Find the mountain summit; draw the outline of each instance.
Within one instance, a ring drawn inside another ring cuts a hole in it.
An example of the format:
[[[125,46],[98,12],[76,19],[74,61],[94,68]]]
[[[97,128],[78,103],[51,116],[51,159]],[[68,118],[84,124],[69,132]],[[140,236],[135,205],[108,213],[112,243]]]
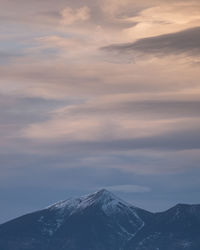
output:
[[[20,217],[16,219],[0,225],[0,249],[5,250],[88,250],[169,250],[181,250],[185,249],[192,250],[200,250],[199,232],[200,224],[200,206],[196,205],[178,205],[162,213],[152,213],[133,206],[117,197],[109,191],[103,189],[95,193],[79,197],[58,202],[42,210]]]
[[[58,211],[65,213],[70,213],[71,215],[75,213],[83,212],[83,211],[92,207],[95,207],[102,210],[106,215],[115,214],[122,212],[123,213],[127,210],[132,212],[133,214],[134,208],[134,207],[116,196],[112,193],[105,189],[103,189],[99,191],[88,195],[73,199],[68,199],[64,201],[61,201],[48,207],[48,209]],[[135,216],[137,217],[136,213]]]

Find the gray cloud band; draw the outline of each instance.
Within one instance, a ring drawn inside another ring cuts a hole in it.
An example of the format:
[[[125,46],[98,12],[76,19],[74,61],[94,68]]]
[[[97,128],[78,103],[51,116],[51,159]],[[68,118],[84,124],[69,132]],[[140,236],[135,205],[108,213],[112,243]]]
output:
[[[200,149],[200,142],[199,129],[197,128],[180,129],[179,132],[177,127],[176,131],[169,132],[162,134],[153,136],[136,138],[130,139],[121,139],[98,141],[93,142],[89,141],[76,141],[78,142],[70,141],[66,142],[65,140],[56,142],[55,141],[53,145],[45,143],[45,150],[49,151],[53,148],[54,153],[59,153],[60,154],[66,152],[70,154],[77,152],[84,155],[84,154],[92,151],[93,153],[114,152],[120,152],[132,150],[142,150],[163,151],[174,151],[191,150],[195,150]],[[38,144],[38,148],[40,147]]]
[[[194,27],[196,28],[192,28],[178,32],[152,37],[140,39],[135,42],[131,43],[112,45],[107,46],[102,48],[102,50],[114,52],[116,51],[119,52],[131,53],[135,52],[139,52],[147,54],[158,54],[162,55],[173,54],[179,54],[186,53],[192,55],[200,55],[200,27]]]

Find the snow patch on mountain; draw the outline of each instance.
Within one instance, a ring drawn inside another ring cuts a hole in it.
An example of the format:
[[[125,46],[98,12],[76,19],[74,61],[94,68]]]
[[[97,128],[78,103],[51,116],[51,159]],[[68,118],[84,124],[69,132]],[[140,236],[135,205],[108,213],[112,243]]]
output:
[[[134,211],[135,207],[128,203],[120,199],[113,194],[108,191],[104,189],[99,191],[92,194],[80,197],[81,198],[70,199],[56,203],[48,207],[48,209],[54,210],[58,210],[61,212],[70,212],[70,215],[74,213],[79,212],[91,206],[96,205],[100,206],[106,215],[110,215],[114,213],[117,213],[122,212],[123,209],[125,213],[128,209],[132,213],[139,219],[140,219],[136,212]]]
[[[46,208],[56,213],[56,220],[55,220],[49,224],[44,225],[44,232],[47,233],[49,232],[49,235],[53,235],[63,224],[66,218],[70,217],[71,215],[79,213],[90,207],[99,208],[103,211],[106,216],[114,218],[120,230],[119,231],[120,234],[124,234],[130,238],[134,237],[139,230],[144,226],[144,223],[138,215],[135,207],[128,203],[120,199],[110,192],[104,189],[99,191],[92,194],[86,195],[79,198],[70,199],[63,201],[58,202]],[[118,216],[125,216],[132,228],[135,228],[135,232],[128,231],[124,228],[123,223],[120,222]]]

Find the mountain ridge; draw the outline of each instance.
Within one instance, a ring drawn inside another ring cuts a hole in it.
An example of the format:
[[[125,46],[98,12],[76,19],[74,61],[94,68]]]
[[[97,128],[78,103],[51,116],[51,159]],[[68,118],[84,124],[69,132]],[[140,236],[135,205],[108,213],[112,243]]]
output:
[[[0,249],[7,250],[83,250],[153,250],[157,249],[162,250],[183,250],[181,249],[195,250],[200,249],[200,243],[198,239],[200,224],[200,205],[178,204],[164,212],[152,213],[134,206],[124,201],[105,189],[102,189],[92,194],[86,195],[77,198],[73,198],[58,202],[43,209],[17,218],[0,225]]]

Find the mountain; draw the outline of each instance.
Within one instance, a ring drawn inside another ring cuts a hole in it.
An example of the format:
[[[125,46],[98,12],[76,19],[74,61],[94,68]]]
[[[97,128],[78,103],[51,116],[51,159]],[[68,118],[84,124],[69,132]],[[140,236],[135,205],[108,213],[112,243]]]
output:
[[[147,223],[137,235],[128,242],[127,250],[190,250],[200,250],[200,205],[193,205],[179,204],[174,207],[164,212],[160,213],[155,213],[154,218],[152,223]]]
[[[75,250],[101,250],[105,249],[110,250],[120,250],[124,248],[130,238],[131,239],[144,225],[144,222],[138,214],[143,214],[147,217],[149,213],[141,209],[134,207],[118,198],[106,190],[101,190],[93,194],[75,199],[67,199],[69,200],[59,202],[43,210],[30,214],[21,217],[4,224],[0,226],[0,249],[7,250],[60,250],[64,249]]]
[[[200,240],[198,239],[200,234],[200,205],[178,205],[162,213],[152,213],[136,207],[120,199],[108,191],[104,189],[95,193],[78,198],[61,201],[42,210],[18,218],[0,225],[0,249],[3,250],[184,250],[200,250]]]

